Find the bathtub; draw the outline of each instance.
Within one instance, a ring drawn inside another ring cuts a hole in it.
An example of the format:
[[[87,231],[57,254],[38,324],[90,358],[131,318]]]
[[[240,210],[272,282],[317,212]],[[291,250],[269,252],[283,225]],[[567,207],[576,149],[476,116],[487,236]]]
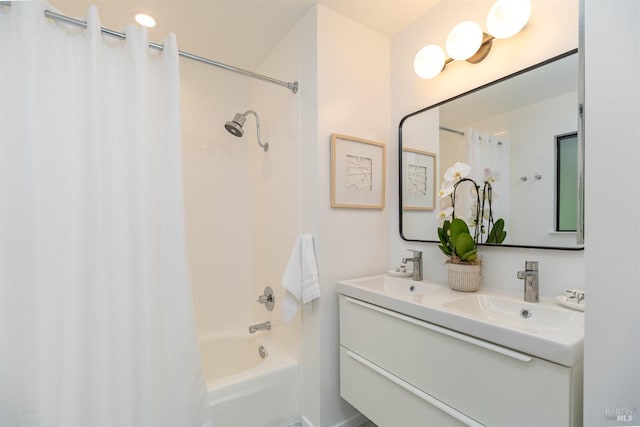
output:
[[[213,427],[289,427],[300,426],[299,409],[299,371],[297,361],[278,348],[269,338],[269,332],[261,332],[250,334],[245,330],[235,331],[203,337],[199,340],[204,374],[207,382],[208,397]],[[266,357],[262,358],[259,350],[261,346],[264,351]]]

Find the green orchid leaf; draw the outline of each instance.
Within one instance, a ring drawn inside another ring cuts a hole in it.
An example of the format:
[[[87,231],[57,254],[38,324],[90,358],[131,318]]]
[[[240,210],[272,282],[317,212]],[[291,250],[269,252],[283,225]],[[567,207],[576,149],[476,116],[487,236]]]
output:
[[[460,259],[464,261],[475,261],[477,258],[477,254],[478,250],[476,249],[474,249],[460,256]]]
[[[486,242],[487,243],[497,243],[497,239],[495,229],[495,227],[491,229],[487,237]]]
[[[441,244],[442,245],[438,245],[439,249],[447,256],[451,256],[453,253],[449,247]]]
[[[445,220],[443,224],[442,229],[447,237],[448,235],[449,237],[449,233],[450,225],[451,224],[449,220]]]
[[[476,249],[475,243],[473,239],[469,233],[462,233],[457,236],[455,243],[455,253],[459,256],[475,249]]]
[[[440,241],[443,245],[447,245],[448,244],[448,240],[447,235],[443,228],[438,228],[438,236]]]
[[[459,236],[466,234],[470,235],[469,229],[465,221],[456,217],[451,223],[450,228],[450,238],[452,242],[457,242]]]
[[[503,242],[506,237],[506,233],[504,230],[504,226],[505,224],[504,219],[500,218],[495,223],[493,227],[490,231],[487,238],[486,242],[491,243],[498,244]]]

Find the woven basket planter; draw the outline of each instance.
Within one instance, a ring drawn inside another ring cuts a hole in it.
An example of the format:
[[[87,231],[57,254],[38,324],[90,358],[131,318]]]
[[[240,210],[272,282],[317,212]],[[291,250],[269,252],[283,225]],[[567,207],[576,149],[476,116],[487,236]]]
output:
[[[472,264],[460,264],[448,263],[448,282],[451,289],[456,291],[469,292],[473,292],[479,289],[481,282],[481,264],[474,265]]]

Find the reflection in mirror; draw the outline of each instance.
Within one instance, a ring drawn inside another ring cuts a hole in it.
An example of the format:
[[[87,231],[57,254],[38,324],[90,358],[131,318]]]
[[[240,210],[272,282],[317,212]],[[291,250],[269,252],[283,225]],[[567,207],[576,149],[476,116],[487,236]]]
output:
[[[495,217],[504,218],[508,235],[503,245],[510,246],[573,249],[582,249],[576,244],[578,171],[577,164],[577,92],[578,70],[577,51],[573,51],[451,99],[408,115],[400,123],[400,234],[407,241],[438,241],[437,228],[440,222],[439,213],[443,206],[438,193],[445,170],[460,161],[471,165],[470,178],[482,183],[488,173],[493,176],[493,211]]]
[[[556,219],[555,223],[557,232],[575,232],[577,229],[577,208],[578,204],[577,191],[578,191],[576,178],[578,171],[577,132],[565,135],[556,136],[556,200],[555,207]]]

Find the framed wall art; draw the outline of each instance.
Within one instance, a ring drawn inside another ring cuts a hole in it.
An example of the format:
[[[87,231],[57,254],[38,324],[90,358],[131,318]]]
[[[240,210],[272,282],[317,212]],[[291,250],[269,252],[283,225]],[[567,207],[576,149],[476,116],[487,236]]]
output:
[[[331,207],[340,208],[383,209],[385,204],[385,184],[386,150],[385,144],[360,138],[337,134],[331,134]]]
[[[402,148],[402,171],[403,193],[402,197],[404,210],[414,210],[433,211],[435,207],[436,171],[436,154],[411,148]]]

